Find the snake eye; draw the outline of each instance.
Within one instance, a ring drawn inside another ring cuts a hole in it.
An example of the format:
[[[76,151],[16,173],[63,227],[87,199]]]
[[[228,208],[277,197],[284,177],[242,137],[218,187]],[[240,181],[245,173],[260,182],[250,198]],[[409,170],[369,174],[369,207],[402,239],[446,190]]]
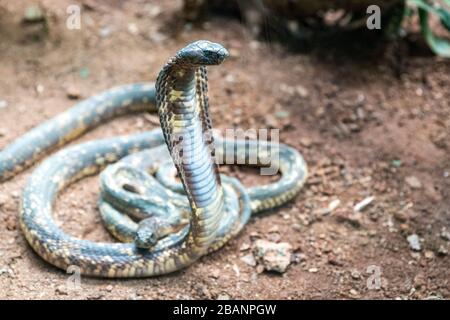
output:
[[[122,185],[122,188],[126,191],[137,194],[141,194],[141,193],[137,187],[127,183],[126,183]]]

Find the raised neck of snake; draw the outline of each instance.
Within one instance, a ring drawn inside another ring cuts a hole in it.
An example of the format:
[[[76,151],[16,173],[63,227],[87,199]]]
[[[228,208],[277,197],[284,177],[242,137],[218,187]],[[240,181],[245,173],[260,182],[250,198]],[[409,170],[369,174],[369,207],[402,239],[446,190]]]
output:
[[[156,84],[157,96],[157,106],[161,125],[167,145],[178,172],[181,181],[187,194],[193,213],[191,221],[191,229],[198,233],[198,239],[204,239],[205,244],[213,239],[223,212],[224,200],[223,190],[217,165],[214,158],[214,142],[212,136],[207,93],[207,84],[206,65],[219,65],[227,55],[227,51],[220,45],[206,41],[198,41],[178,52],[176,56],[169,61],[159,74]]]

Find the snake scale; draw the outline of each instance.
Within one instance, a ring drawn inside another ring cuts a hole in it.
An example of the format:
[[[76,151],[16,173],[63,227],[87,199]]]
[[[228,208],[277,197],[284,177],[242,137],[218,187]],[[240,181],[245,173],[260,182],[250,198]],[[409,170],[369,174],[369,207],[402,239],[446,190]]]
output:
[[[67,143],[94,127],[116,116],[138,111],[158,111],[161,128],[147,132],[87,142],[60,150],[41,163],[29,177],[23,192],[20,211],[20,226],[29,244],[46,261],[65,270],[71,266],[77,266],[83,275],[114,278],[155,276],[172,272],[190,265],[200,257],[219,248],[240,231],[253,213],[279,206],[291,199],[299,192],[307,176],[307,166],[299,152],[285,144],[269,143],[270,152],[262,152],[258,141],[222,139],[213,134],[209,108],[206,66],[219,65],[228,55],[227,50],[219,44],[203,40],[189,44],[168,61],[159,74],[156,83],[139,83],[113,88],[83,101],[70,109],[30,131],[0,152],[0,182],[9,179],[54,149]],[[53,219],[52,206],[59,192],[70,184],[101,171],[99,208],[106,227],[121,243],[100,243],[76,238],[65,233]],[[246,188],[236,179],[219,174],[218,159],[225,160],[230,154],[250,165],[262,166],[268,157],[277,163],[281,176],[279,180],[268,185]],[[271,157],[273,152],[277,152],[277,159]]]

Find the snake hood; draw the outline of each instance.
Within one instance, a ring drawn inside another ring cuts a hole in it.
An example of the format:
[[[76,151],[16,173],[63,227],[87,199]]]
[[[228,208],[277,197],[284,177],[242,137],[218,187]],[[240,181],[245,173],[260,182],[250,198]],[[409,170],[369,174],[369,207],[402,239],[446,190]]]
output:
[[[217,43],[212,42],[205,40],[200,40],[195,42],[194,42],[185,47],[176,54],[176,58],[177,62],[180,62],[191,67],[197,66],[218,65],[222,63],[229,55],[228,51],[221,45]]]

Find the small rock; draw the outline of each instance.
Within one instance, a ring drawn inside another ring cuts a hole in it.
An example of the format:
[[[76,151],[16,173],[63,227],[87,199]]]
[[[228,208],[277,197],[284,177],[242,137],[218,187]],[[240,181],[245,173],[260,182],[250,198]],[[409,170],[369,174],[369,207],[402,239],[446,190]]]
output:
[[[36,85],[35,89],[38,94],[42,94],[44,92],[45,88],[43,85],[39,84],[37,85]]]
[[[265,118],[265,124],[270,128],[271,128],[275,129],[280,127],[279,123],[276,117],[270,114],[267,114]]]
[[[225,77],[225,81],[228,83],[234,83],[235,81],[235,76],[232,74],[227,74]]]
[[[418,189],[422,188],[422,184],[418,178],[414,176],[410,176],[405,178],[405,182],[413,189]]]
[[[270,271],[274,271],[284,273],[291,262],[292,248],[289,243],[275,243],[264,240],[257,240],[255,243],[254,255],[257,261],[263,266],[265,270]]]
[[[7,101],[3,100],[0,100],[0,109],[6,108],[8,105]]]
[[[361,278],[361,274],[356,270],[352,270],[351,273],[351,277],[356,280],[360,279]]]
[[[413,234],[409,236],[408,235],[407,240],[411,249],[415,251],[420,251],[421,249],[420,239],[419,238],[417,234]]]
[[[10,268],[6,267],[0,267],[0,276],[9,274],[13,274],[13,272]]]
[[[56,288],[55,293],[61,295],[68,295],[68,291],[66,286],[65,285],[61,285]]]
[[[450,241],[450,233],[444,226],[441,230],[441,235],[440,233],[441,238],[447,241]]]
[[[295,88],[296,93],[300,96],[300,97],[305,98],[309,96],[309,92],[308,89],[303,86],[299,85],[298,84]]]
[[[252,267],[254,267],[258,264],[257,263],[253,254],[248,254],[244,256],[239,259],[248,265]]]
[[[112,33],[112,29],[109,27],[104,27],[102,28],[101,28],[99,32],[99,36],[102,38],[108,38]]]
[[[424,255],[426,259],[430,260],[434,258],[434,254],[433,251],[428,250],[426,251],[425,251]]]
[[[296,263],[297,264],[301,262],[306,260],[306,255],[302,253],[294,253],[293,255],[292,253],[291,261],[292,263]]]
[[[302,137],[301,139],[300,137],[300,144],[306,148],[307,148],[311,147],[312,143],[312,140],[306,137]]]
[[[285,110],[275,111],[275,116],[279,119],[286,119],[290,117],[290,112]]]
[[[107,292],[111,292],[113,290],[113,286],[112,285],[108,285],[105,289]]]
[[[395,159],[391,161],[392,166],[397,167],[397,168],[402,166],[402,160],[396,159]]]
[[[313,267],[309,269],[308,268],[308,272],[313,273],[317,273],[318,272],[318,268]]]
[[[355,205],[353,209],[354,209],[355,212],[359,212],[362,211],[373,202],[375,198],[374,196],[369,196],[371,197],[367,197]]]
[[[241,251],[245,251],[249,250],[251,246],[250,245],[249,243],[243,243],[240,247],[239,251],[240,250]]]
[[[229,300],[231,299],[229,295],[225,293],[222,293],[218,295],[217,300]]]
[[[337,257],[336,256],[335,254],[331,253],[329,254],[328,255],[327,260],[328,264],[335,266],[339,266],[339,267],[344,265],[342,261]]]
[[[446,256],[448,253],[447,249],[442,245],[438,248],[438,252],[437,252],[439,256]]]
[[[12,191],[11,194],[12,198],[17,200],[20,196],[21,195],[19,191],[15,190],[16,191]]]
[[[37,5],[32,5],[27,7],[26,7],[23,19],[24,22],[29,23],[33,23],[42,22],[46,19],[44,11],[41,6]]]
[[[350,295],[354,296],[358,296],[359,295],[358,291],[354,290],[356,289],[351,289],[350,291]]]
[[[69,86],[66,91],[66,95],[68,99],[74,100],[79,99],[81,97],[81,93],[78,87],[74,86]]]
[[[400,222],[406,222],[408,219],[408,217],[404,212],[400,211],[395,211],[393,215],[396,220]]]
[[[267,239],[272,242],[277,243],[281,240],[281,235],[277,232],[273,232],[268,234]]]
[[[139,29],[137,25],[134,23],[129,23],[127,27],[128,32],[133,35],[137,35],[139,33]]]
[[[218,279],[220,276],[220,270],[218,269],[213,269],[210,274],[210,277],[215,278],[213,279]]]

